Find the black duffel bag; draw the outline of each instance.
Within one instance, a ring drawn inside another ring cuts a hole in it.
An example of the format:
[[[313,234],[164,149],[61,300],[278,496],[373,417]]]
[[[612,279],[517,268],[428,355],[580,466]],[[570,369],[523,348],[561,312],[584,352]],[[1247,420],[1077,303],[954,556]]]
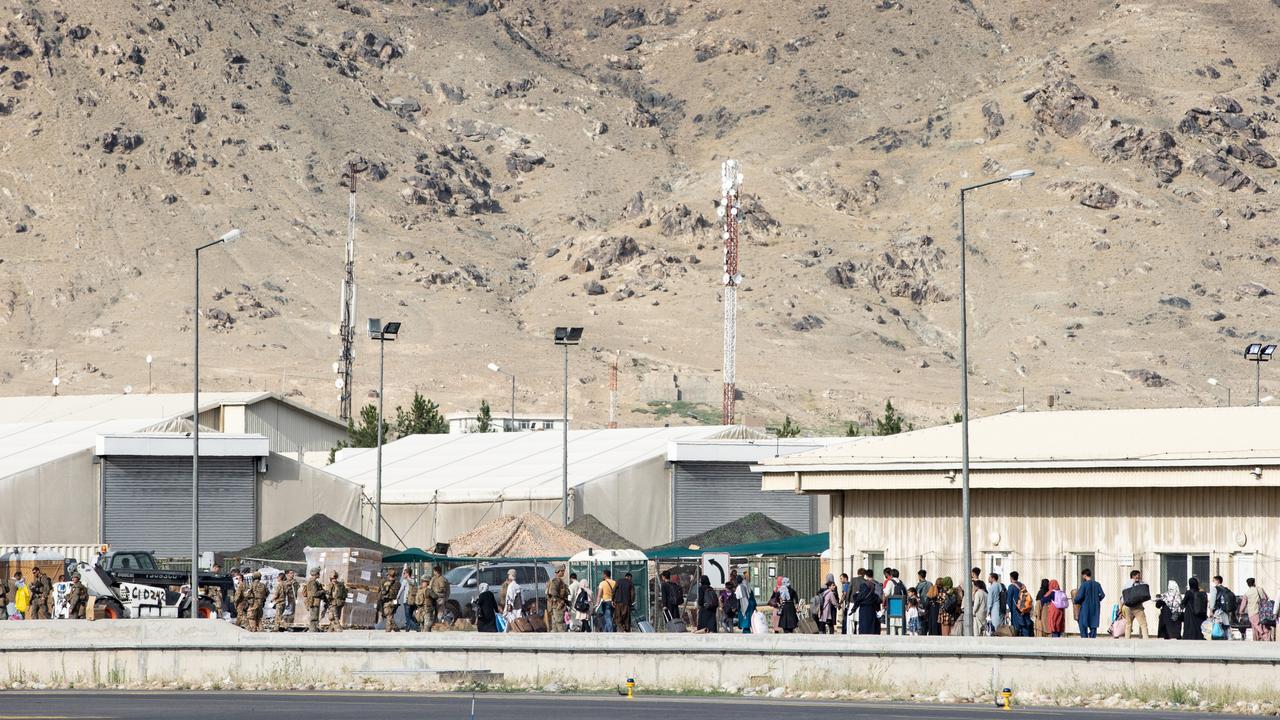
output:
[[[1139,607],[1152,598],[1148,584],[1140,583],[1127,588],[1122,591],[1122,602],[1127,607],[1134,608]]]

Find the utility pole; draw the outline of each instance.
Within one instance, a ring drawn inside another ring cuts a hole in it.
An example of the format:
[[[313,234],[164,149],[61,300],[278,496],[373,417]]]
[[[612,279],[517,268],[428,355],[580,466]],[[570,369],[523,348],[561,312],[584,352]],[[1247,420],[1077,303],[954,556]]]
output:
[[[607,427],[615,430],[618,426],[618,368],[620,352],[615,354],[611,367],[610,374],[609,420]]]
[[[368,164],[362,160],[348,162],[343,177],[348,185],[348,228],[346,244],[344,273],[341,285],[341,302],[339,331],[341,348],[338,366],[340,398],[339,419],[346,421],[352,418],[352,393],[356,307],[356,286],[354,273],[357,214],[356,198],[358,174],[368,169]]]
[[[736,290],[742,279],[738,266],[739,254],[738,222],[740,211],[738,203],[738,191],[743,178],[737,160],[729,159],[722,165],[722,197],[717,213],[723,220],[724,226],[722,237],[724,244],[723,304],[724,314],[724,348],[722,421],[724,425],[734,425],[735,417],[736,385]]]

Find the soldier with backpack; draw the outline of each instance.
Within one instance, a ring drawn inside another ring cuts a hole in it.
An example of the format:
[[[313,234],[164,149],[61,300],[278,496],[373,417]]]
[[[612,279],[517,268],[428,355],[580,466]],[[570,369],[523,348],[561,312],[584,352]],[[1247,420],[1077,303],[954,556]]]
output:
[[[339,632],[343,630],[342,619],[342,614],[347,598],[347,588],[344,582],[340,579],[337,571],[331,571],[328,585],[325,590],[325,596],[328,601],[328,607],[326,613],[329,620],[329,632]]]

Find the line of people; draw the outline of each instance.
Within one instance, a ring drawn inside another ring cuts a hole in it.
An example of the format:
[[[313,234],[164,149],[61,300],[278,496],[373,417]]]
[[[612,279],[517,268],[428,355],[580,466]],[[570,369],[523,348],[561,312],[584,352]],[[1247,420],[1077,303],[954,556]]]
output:
[[[89,594],[78,573],[73,573],[69,582],[65,575],[59,575],[56,583],[38,567],[33,567],[29,581],[23,575],[22,570],[16,570],[11,578],[0,577],[0,620],[75,619],[85,619],[89,600]]]

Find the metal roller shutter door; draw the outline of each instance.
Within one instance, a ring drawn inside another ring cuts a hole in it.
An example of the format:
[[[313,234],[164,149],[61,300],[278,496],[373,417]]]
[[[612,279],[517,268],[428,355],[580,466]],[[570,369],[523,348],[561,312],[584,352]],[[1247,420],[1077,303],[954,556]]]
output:
[[[674,527],[677,540],[712,529],[751,513],[759,512],[802,533],[810,533],[812,525],[812,498],[783,492],[766,492],[761,490],[761,475],[750,472],[746,464],[694,462],[674,464]]]
[[[189,457],[158,457],[111,456],[102,458],[104,541],[119,549],[150,550],[162,557],[186,557],[191,553],[191,462]],[[201,457],[200,466],[200,551],[230,551],[256,543],[256,471],[254,458]]]

